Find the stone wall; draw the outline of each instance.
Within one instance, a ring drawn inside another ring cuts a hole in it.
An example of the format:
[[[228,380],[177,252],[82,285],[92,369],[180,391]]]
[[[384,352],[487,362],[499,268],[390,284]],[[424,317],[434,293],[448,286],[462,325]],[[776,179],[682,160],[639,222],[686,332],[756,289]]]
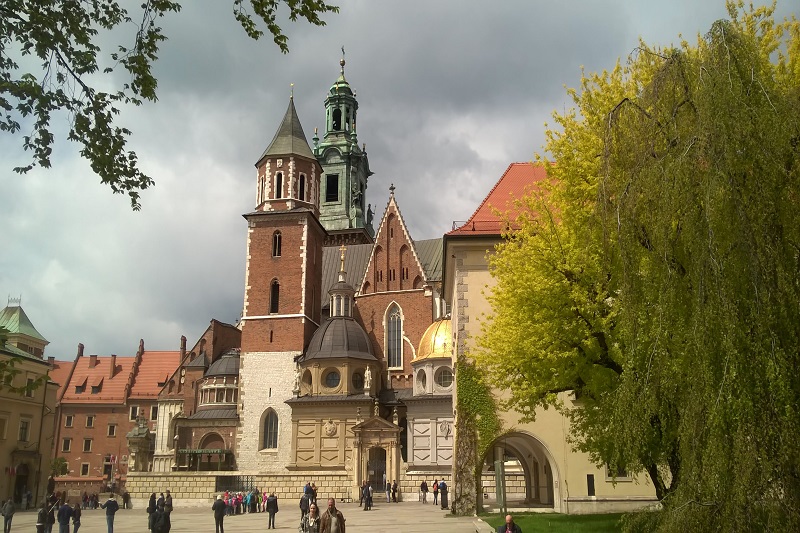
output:
[[[127,489],[131,496],[135,508],[145,508],[151,492],[161,493],[169,489],[172,494],[175,507],[201,507],[210,506],[217,494],[216,490],[217,472],[200,472],[198,473],[174,473],[168,474],[146,473],[130,473],[127,480]],[[274,492],[280,501],[286,501],[290,507],[298,503],[305,483],[310,481],[316,484],[319,501],[332,497],[339,501],[351,499],[353,491],[349,474],[332,472],[321,475],[312,476],[301,473],[278,475],[259,474],[252,476],[253,482],[261,491]],[[247,475],[240,471],[229,475]]]
[[[525,474],[521,473],[510,473],[506,472],[505,476],[506,484],[506,500],[524,500],[526,497]],[[487,500],[496,500],[496,486],[494,472],[483,473],[481,483],[483,493],[487,495]]]
[[[292,415],[290,406],[284,402],[292,397],[295,378],[295,367],[294,358],[299,352],[253,352],[241,354],[240,366],[240,401],[242,406],[237,439],[237,466],[240,471],[265,471],[271,474],[286,474],[286,466],[292,462],[291,451]],[[273,409],[278,417],[278,441],[276,449],[262,449],[263,439],[263,421],[267,409]]]

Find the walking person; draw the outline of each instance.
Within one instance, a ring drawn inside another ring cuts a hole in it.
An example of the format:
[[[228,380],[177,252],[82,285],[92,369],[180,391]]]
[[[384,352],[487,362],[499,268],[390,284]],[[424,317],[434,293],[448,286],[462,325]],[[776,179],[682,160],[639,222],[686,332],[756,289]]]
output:
[[[391,494],[392,484],[387,479],[385,488],[386,496],[387,503],[391,503]]]
[[[448,509],[448,488],[446,483],[443,479],[439,484],[439,489],[441,493],[441,509],[444,510]]]
[[[299,504],[301,512],[301,520],[305,515],[309,513],[310,505],[310,500],[308,495],[304,493],[301,497]]]
[[[395,479],[394,481],[391,488],[392,501],[397,504],[397,499],[398,485]]]
[[[4,533],[10,533],[11,531],[12,520],[14,515],[16,511],[16,508],[12,498],[9,498],[2,507],[2,514],[4,518]]]
[[[59,526],[59,533],[69,533],[70,525],[70,521],[73,515],[73,510],[71,506],[65,500],[60,507],[57,515],[57,519]]]
[[[368,483],[367,490],[368,488],[368,508],[370,511],[373,507],[373,488],[371,484],[372,483]]]
[[[73,513],[72,517],[73,523],[73,533],[77,533],[81,525],[81,516],[82,512],[80,503],[76,503],[73,508]]]
[[[424,479],[421,483],[420,488],[421,493],[422,497],[422,503],[425,504],[427,503],[427,498],[428,488],[427,483]]]
[[[345,520],[341,512],[335,507],[335,498],[328,498],[328,507],[326,511],[322,516],[320,522],[320,533],[345,533]]]
[[[497,527],[497,533],[522,533],[521,528],[517,524],[513,522],[513,519],[511,515],[506,515],[505,520],[505,524]]]
[[[218,495],[217,498],[212,506],[212,511],[214,512],[215,526],[215,533],[224,533],[224,529],[223,522],[226,510],[226,505],[223,500],[222,495]]]
[[[170,490],[166,490],[166,496],[164,504],[164,511],[168,514],[172,513],[173,507],[173,499],[171,495]]]
[[[114,533],[114,522],[115,514],[119,509],[119,505],[114,498],[114,494],[110,493],[108,500],[99,507],[103,508],[106,512],[107,533]]]
[[[299,529],[299,533],[320,533],[320,518],[316,503],[309,505],[309,512],[302,516]]]
[[[269,515],[268,522],[268,529],[275,529],[275,515],[278,511],[278,500],[273,491],[267,499],[266,508]]]
[[[433,487],[433,505],[437,505],[438,501],[439,485],[438,480],[435,480],[432,489]]]
[[[41,503],[42,504],[37,513],[36,528],[37,533],[45,533],[46,529],[47,520],[48,514],[48,510],[49,506],[46,500]]]
[[[154,515],[156,511],[157,505],[157,501],[155,492],[151,494],[146,512],[148,513],[148,529],[151,530],[153,529],[153,525]]]
[[[363,501],[363,510],[368,512],[369,508],[369,486],[365,481],[361,488],[361,501]]]

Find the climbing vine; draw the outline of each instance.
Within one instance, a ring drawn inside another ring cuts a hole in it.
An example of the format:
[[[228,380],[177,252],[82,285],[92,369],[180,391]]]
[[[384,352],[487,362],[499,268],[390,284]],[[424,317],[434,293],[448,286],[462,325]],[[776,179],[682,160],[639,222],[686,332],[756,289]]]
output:
[[[478,446],[477,450],[479,458],[483,456],[493,441],[501,434],[502,424],[497,414],[497,404],[490,388],[486,383],[474,362],[470,361],[462,355],[456,362],[457,408],[459,416],[467,419],[477,432]]]

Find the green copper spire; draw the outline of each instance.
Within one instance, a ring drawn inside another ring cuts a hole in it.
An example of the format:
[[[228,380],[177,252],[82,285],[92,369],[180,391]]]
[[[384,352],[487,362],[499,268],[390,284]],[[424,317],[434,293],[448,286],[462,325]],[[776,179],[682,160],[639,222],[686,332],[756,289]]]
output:
[[[259,159],[259,162],[269,156],[296,155],[314,159],[315,157],[306,139],[293,102],[293,96],[291,96],[285,115],[272,141]]]
[[[352,233],[353,238],[343,237],[342,242],[354,243],[359,242],[371,242],[375,235],[365,199],[368,178],[371,174],[366,152],[359,147],[355,129],[358,104],[355,94],[345,77],[345,69],[344,48],[340,62],[340,75],[331,87],[325,100],[326,116],[326,125],[321,140],[315,134],[314,152],[323,168],[323,174],[320,185],[320,221],[329,233],[343,234]]]

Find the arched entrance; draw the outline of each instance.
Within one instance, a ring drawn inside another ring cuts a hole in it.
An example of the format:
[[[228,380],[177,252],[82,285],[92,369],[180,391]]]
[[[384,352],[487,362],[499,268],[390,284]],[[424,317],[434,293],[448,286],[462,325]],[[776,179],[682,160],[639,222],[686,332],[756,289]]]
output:
[[[29,490],[33,491],[33,488],[29,484],[29,466],[25,463],[21,463],[16,466],[15,471],[14,493],[13,498],[16,504],[20,504],[26,492]]]
[[[381,447],[374,447],[369,449],[368,453],[367,470],[367,474],[366,478],[375,492],[378,493],[384,490],[386,475],[386,450]]]
[[[500,485],[505,495],[506,507],[511,509],[550,510],[560,512],[561,507],[558,484],[558,469],[552,455],[542,441],[527,432],[510,432],[496,439],[488,449],[483,459],[481,485],[482,489],[478,495],[478,508],[496,509],[499,505],[496,480],[498,476],[497,467],[502,471],[502,481]]]

